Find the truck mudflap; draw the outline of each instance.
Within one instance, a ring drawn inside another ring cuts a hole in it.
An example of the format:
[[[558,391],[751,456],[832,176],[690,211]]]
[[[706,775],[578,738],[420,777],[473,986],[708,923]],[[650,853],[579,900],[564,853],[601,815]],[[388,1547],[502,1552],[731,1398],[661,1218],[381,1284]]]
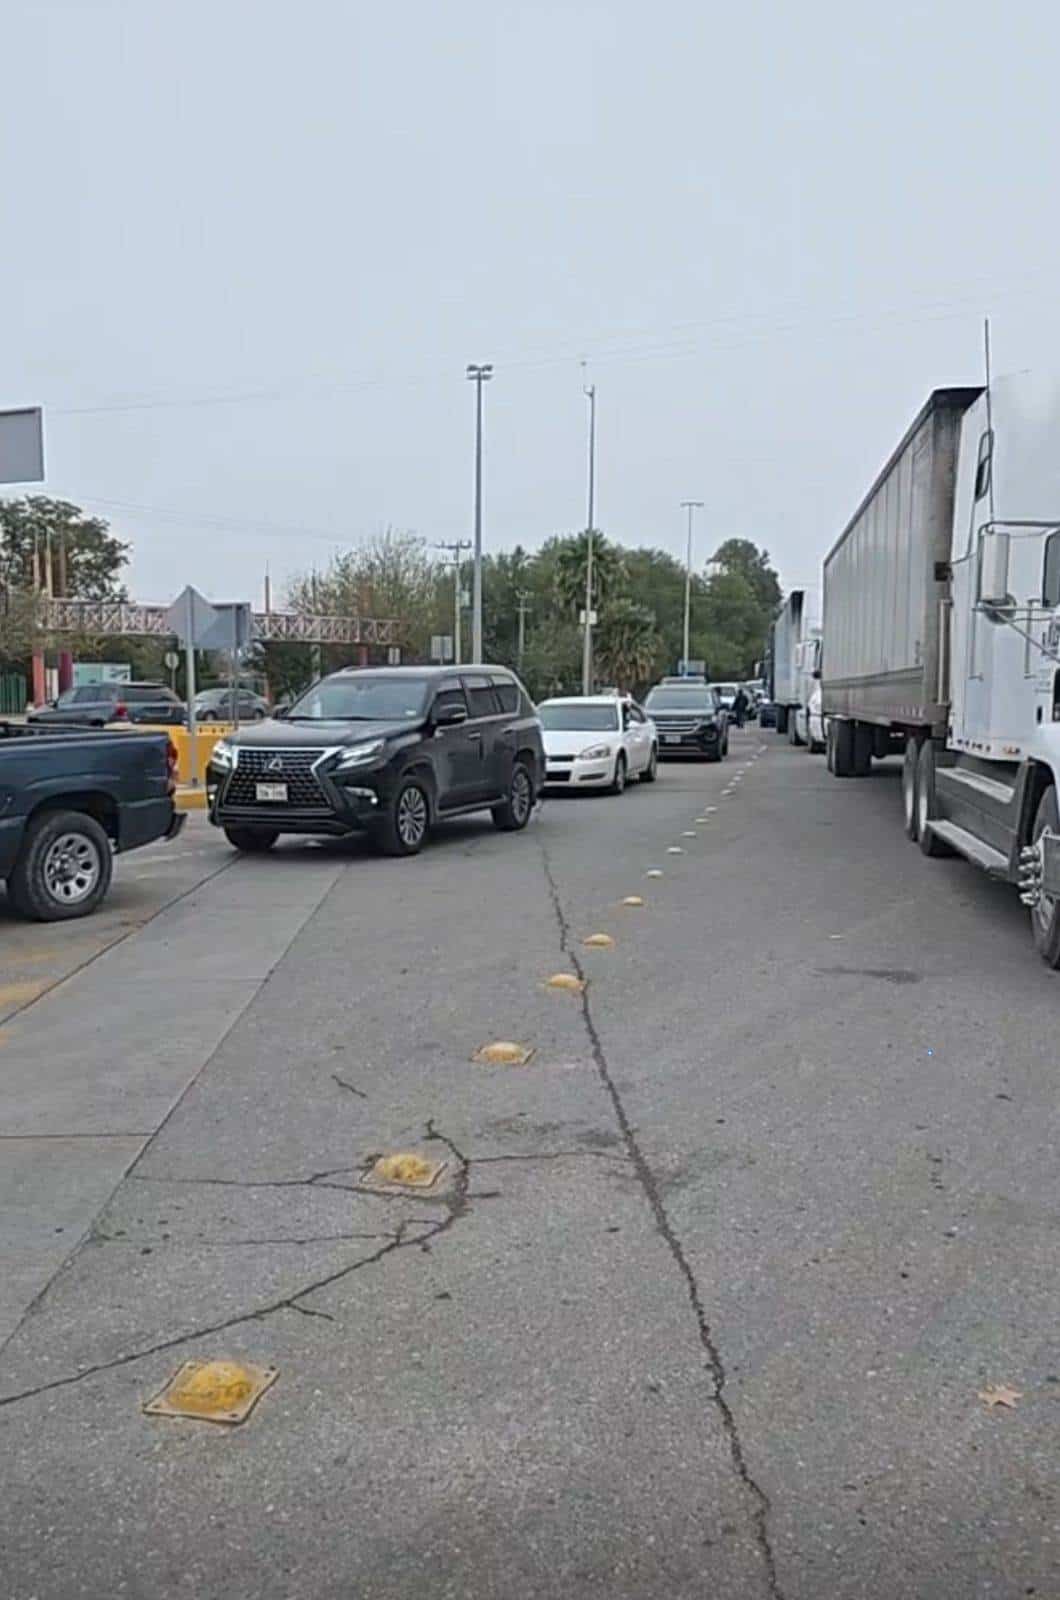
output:
[[[1047,828],[1034,844],[1025,847],[1020,851],[1018,884],[1022,903],[1030,907],[1037,906],[1043,895],[1052,899],[1060,899],[1060,836]]]

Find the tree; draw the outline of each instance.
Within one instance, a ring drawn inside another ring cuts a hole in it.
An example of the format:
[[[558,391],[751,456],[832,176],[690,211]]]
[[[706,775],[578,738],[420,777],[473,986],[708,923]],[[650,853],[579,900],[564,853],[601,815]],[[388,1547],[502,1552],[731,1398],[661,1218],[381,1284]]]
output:
[[[586,574],[588,558],[588,534],[583,532],[556,541],[556,592],[561,603],[576,615],[585,608]],[[599,532],[593,532],[593,606],[599,609],[614,595],[620,591],[624,580],[622,553]]]
[[[714,555],[713,562],[726,573],[740,576],[746,580],[757,603],[764,613],[771,617],[779,606],[782,598],[782,590],[778,576],[771,564],[768,551],[759,549],[751,541],[743,539],[730,539],[723,542]]]
[[[423,539],[412,533],[389,529],[361,546],[333,557],[326,570],[302,575],[288,587],[287,603],[296,611],[334,615],[356,615],[398,619],[401,624],[401,643],[405,655],[424,660],[428,658],[431,634],[451,630],[442,626],[446,620],[441,568]]]
[[[123,599],[125,591],[119,578],[128,560],[129,545],[110,535],[107,521],[87,515],[74,504],[37,495],[0,502],[0,588],[33,590],[35,577],[34,552],[37,556],[36,574],[42,587],[47,587],[49,552],[53,591],[59,593],[65,565],[65,593],[70,597],[88,599]]]
[[[655,617],[651,610],[627,597],[621,597],[610,602],[601,613],[594,640],[597,675],[613,683],[622,690],[631,691],[648,683],[654,675],[659,645]]]

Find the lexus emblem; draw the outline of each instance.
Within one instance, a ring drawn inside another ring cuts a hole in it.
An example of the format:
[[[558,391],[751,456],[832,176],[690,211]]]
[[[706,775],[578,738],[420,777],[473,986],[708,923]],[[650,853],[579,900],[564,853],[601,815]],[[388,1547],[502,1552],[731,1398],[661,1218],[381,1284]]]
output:
[[[281,757],[275,756],[265,765],[265,771],[271,773],[281,773],[284,769]]]

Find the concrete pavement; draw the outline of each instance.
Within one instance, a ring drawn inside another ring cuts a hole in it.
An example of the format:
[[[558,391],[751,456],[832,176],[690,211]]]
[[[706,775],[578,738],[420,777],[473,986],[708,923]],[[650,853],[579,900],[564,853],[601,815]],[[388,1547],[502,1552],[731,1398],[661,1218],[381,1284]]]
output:
[[[1056,1112],[1051,1026],[1058,981],[1035,961],[1017,901],[960,862],[926,862],[902,837],[895,774],[836,784],[819,761],[791,750],[751,730],[724,768],[666,767],[654,789],[550,802],[526,834],[506,838],[476,820],[455,824],[417,861],[297,847],[224,873],[125,943],[156,1003],[153,1045],[142,1013],[116,1006],[104,957],[14,1019],[1,1063],[28,1132],[63,1098],[95,1137],[115,1128],[125,1064],[136,1138],[161,1125],[0,1357],[0,1533],[8,1591],[18,1600],[107,1595],[402,1596],[1008,1596],[1057,1593],[1055,1423],[1058,1414]],[[138,1407],[185,1358],[218,1354],[277,1364],[281,1377],[244,1429],[146,1419]],[[448,1160],[443,1187],[427,1196],[379,1195],[361,1183],[373,1154],[407,1146]],[[213,1022],[175,1062],[166,1046],[183,980],[200,986]],[[469,1061],[475,1046],[501,1036],[536,1048],[528,1066],[484,1068]],[[986,1411],[976,1392],[996,1381],[1024,1391],[1015,1412]],[[76,1017],[107,1020],[78,1074],[73,1048]],[[542,987],[560,969],[589,978],[584,997]],[[210,987],[221,964],[232,1011]],[[597,930],[614,936],[613,949],[582,945]]]

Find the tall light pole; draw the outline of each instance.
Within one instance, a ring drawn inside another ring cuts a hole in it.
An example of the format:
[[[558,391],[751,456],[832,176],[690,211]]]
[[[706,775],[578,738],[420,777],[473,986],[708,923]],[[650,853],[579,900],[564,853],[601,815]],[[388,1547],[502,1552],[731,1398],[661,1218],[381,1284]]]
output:
[[[526,614],[529,608],[529,594],[525,591],[518,591],[516,595],[518,614],[517,668],[521,673],[525,646],[525,624]]]
[[[476,384],[476,439],[475,462],[474,542],[472,611],[472,662],[481,665],[483,657],[482,614],[482,451],[483,429],[483,384],[493,378],[492,364],[467,364],[465,377]]]
[[[687,527],[687,545],[683,637],[683,671],[687,673],[690,650],[690,613],[692,558],[693,526],[694,509],[701,509],[705,503],[692,500],[681,502],[681,507],[688,510]]]
[[[593,588],[593,555],[595,500],[595,431],[596,397],[595,385],[591,385],[583,390],[589,401],[588,474],[588,501],[585,610],[585,629],[584,634],[582,688],[583,695],[592,694],[592,610]]]

